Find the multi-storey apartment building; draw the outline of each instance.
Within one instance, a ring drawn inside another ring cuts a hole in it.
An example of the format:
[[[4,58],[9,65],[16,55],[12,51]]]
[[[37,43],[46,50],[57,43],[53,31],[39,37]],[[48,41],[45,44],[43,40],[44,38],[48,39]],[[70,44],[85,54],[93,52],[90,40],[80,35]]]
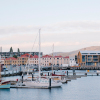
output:
[[[50,66],[52,63],[52,56],[46,55],[44,56],[42,56],[41,60],[41,64],[44,66]]]
[[[16,58],[12,57],[8,57],[10,58],[6,58],[4,61],[4,65],[17,65],[17,61],[18,62]]]
[[[33,55],[35,56],[31,56],[28,61],[28,64],[33,65],[37,66],[36,65],[38,66],[38,60],[39,60],[37,55]]]
[[[4,61],[4,65],[26,65],[28,62],[28,58],[33,56],[31,55],[27,53],[28,54],[21,55],[21,56],[17,58],[11,57],[5,59]]]
[[[41,60],[41,64],[44,66],[51,66],[53,63],[53,66],[62,66],[62,64],[69,64],[69,56],[64,57],[60,56],[54,56],[54,57],[47,55],[46,55],[42,57]]]
[[[62,64],[69,64],[69,56],[64,57],[60,56],[55,56],[53,57],[49,55],[45,55],[40,58],[41,60],[41,66],[51,66],[53,63],[53,66],[62,66]],[[38,65],[38,61],[39,59],[37,55],[34,56],[29,58],[29,64],[32,65]]]
[[[100,51],[79,51],[77,57],[76,56],[77,59],[76,60],[79,65],[87,66],[91,65],[89,66],[99,66],[100,64]]]

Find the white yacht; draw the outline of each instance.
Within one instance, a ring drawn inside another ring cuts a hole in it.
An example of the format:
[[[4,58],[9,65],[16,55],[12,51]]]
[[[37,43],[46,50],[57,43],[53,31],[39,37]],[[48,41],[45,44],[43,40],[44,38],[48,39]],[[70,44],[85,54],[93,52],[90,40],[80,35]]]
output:
[[[35,81],[29,81],[23,82],[24,85],[28,87],[52,87],[50,88],[55,87],[61,87],[62,85],[63,84],[59,81],[60,82],[55,81],[49,77],[50,78],[41,78],[40,75],[40,28],[39,31],[39,78]]]
[[[49,86],[52,88],[57,87],[61,87],[62,85],[62,83],[61,82],[57,82],[52,79],[51,78],[51,87],[50,85],[49,79],[45,78],[47,79],[42,78],[41,79],[34,81],[27,81],[22,84],[25,84],[25,86],[30,87],[49,87]]]

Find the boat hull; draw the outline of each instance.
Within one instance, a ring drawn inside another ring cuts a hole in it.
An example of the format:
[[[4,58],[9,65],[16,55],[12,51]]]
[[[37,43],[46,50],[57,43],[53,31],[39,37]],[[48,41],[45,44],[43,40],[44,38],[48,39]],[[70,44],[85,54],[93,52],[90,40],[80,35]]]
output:
[[[10,88],[10,84],[3,84],[5,85],[0,85],[0,89],[6,89]]]
[[[44,87],[49,87],[49,83],[42,83],[36,82],[32,81],[34,82],[24,82],[25,85],[29,87],[35,86],[36,88],[36,86],[41,87],[41,86]],[[51,83],[51,88],[60,87],[62,86],[62,83]]]

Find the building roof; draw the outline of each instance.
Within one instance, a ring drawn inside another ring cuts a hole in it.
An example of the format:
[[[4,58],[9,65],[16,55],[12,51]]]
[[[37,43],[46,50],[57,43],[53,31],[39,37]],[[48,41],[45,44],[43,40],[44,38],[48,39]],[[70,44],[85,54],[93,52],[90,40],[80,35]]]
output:
[[[63,57],[65,58],[69,58],[69,56],[65,56],[67,57]]]
[[[100,55],[100,51],[90,51],[84,50],[86,51],[81,51],[79,52],[83,55]]]
[[[54,56],[54,58],[62,58],[62,56]]]
[[[4,60],[17,60],[17,58],[11,57],[7,58]]]
[[[19,56],[21,57],[17,57],[20,58],[29,58],[26,56]]]
[[[41,57],[43,58],[51,58],[53,56],[47,55],[43,56]]]
[[[20,56],[22,57],[32,57],[32,55],[27,53],[22,55]]]
[[[40,58],[36,55],[32,56],[29,58]]]

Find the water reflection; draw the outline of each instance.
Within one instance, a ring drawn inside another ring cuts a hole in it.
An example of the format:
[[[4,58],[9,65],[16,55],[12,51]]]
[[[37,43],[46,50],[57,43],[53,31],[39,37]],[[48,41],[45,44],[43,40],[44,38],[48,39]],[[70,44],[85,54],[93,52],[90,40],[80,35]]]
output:
[[[10,92],[10,89],[0,89],[0,92]]]

